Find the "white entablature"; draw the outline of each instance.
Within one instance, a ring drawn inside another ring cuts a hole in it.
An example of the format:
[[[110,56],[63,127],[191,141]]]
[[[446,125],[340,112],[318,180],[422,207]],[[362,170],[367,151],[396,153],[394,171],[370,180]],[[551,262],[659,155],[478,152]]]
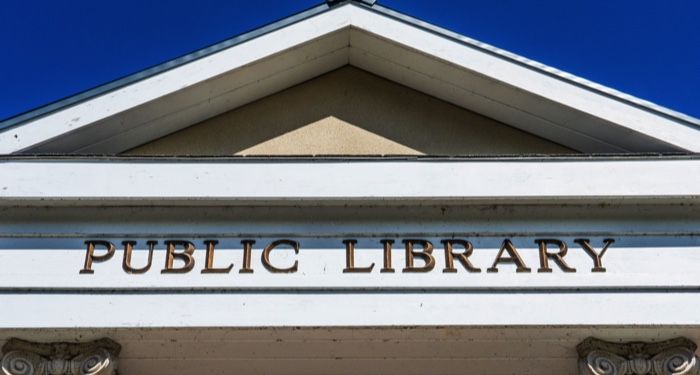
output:
[[[146,374],[255,373],[278,374],[466,374],[691,374],[699,371],[696,342],[700,342],[700,157],[699,121],[428,24],[365,0],[330,0],[315,8],[117,81],[0,123],[0,373],[67,373],[114,374]],[[642,154],[590,155],[598,152]]]

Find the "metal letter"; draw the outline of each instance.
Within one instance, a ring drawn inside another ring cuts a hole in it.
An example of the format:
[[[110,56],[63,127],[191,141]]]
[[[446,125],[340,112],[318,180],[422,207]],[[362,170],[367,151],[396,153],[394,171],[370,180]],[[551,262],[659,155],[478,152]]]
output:
[[[384,259],[383,264],[383,268],[379,271],[382,273],[393,273],[396,271],[392,267],[392,245],[395,241],[387,239],[383,239],[379,241],[383,246],[383,257]]]
[[[293,266],[286,268],[278,268],[272,265],[269,258],[270,252],[278,246],[281,245],[287,245],[291,246],[297,255],[300,247],[298,242],[290,240],[285,239],[281,239],[275,241],[270,244],[263,250],[262,257],[262,262],[264,267],[269,271],[275,273],[293,273],[297,271],[298,265],[298,261],[294,262]]]
[[[551,273],[553,269],[549,267],[549,259],[551,258],[565,272],[576,272],[576,269],[569,266],[563,259],[566,255],[568,251],[566,243],[557,239],[536,239],[535,242],[539,247],[540,268],[538,270],[539,273]],[[559,250],[557,253],[551,253],[547,251],[547,244],[553,244],[558,246]]]
[[[94,270],[92,270],[92,265],[93,261],[98,262],[102,262],[110,259],[114,255],[115,251],[115,247],[112,243],[108,241],[96,240],[89,240],[84,242],[87,246],[86,255],[83,269],[78,272],[81,274],[94,274]],[[102,255],[95,255],[94,253],[96,245],[103,246],[107,249],[106,253]]]
[[[243,265],[239,273],[253,273],[254,271],[251,266],[252,250],[252,245],[256,242],[253,240],[242,240],[241,243],[243,246]]]
[[[205,240],[204,243],[206,246],[206,253],[205,268],[200,273],[229,273],[233,267],[233,264],[231,264],[227,267],[223,268],[213,268],[215,246],[218,244],[218,240]]]
[[[476,273],[481,272],[481,268],[474,267],[468,258],[473,252],[473,246],[470,241],[455,239],[454,239],[440,241],[444,244],[445,252],[445,267],[443,270],[444,273],[456,273],[457,271],[454,265],[454,260],[455,258],[470,272]],[[466,250],[462,253],[455,253],[453,250],[453,244],[458,244],[464,247]]]
[[[357,240],[351,239],[341,241],[346,245],[346,267],[343,271],[343,273],[370,273],[374,266],[374,262],[370,266],[364,267],[355,267],[354,262],[355,254],[354,256],[355,245],[357,242]]]
[[[122,267],[125,272],[131,274],[142,274],[146,272],[151,268],[154,249],[154,247],[157,243],[157,241],[146,241],[149,248],[149,252],[147,265],[141,268],[133,268],[131,265],[131,260],[133,248],[137,241],[123,241],[122,243],[124,246],[124,255]]]
[[[414,273],[422,273],[431,271],[435,265],[435,259],[431,254],[433,250],[433,245],[429,241],[420,239],[408,239],[402,241],[405,245],[406,255],[406,267],[401,271],[405,273],[409,272]],[[421,267],[414,267],[414,257],[416,256],[420,258],[425,262],[425,265]],[[423,251],[418,252],[414,251],[414,244],[420,244],[423,249]]]
[[[531,269],[526,267],[525,263],[519,255],[516,249],[510,240],[506,238],[502,244],[498,254],[491,268],[487,268],[487,272],[494,273],[498,272],[497,265],[500,263],[514,263],[517,267],[516,272],[520,273],[524,273],[531,272]],[[508,251],[509,257],[502,257],[504,251]]]
[[[616,241],[609,238],[603,240],[604,246],[600,253],[596,253],[594,249],[590,244],[590,239],[575,239],[574,242],[578,243],[588,255],[592,258],[594,262],[594,267],[590,270],[593,272],[606,272],[606,269],[602,265],[602,258],[605,253],[610,245]]]
[[[195,262],[192,255],[195,249],[193,242],[178,240],[164,242],[167,248],[165,268],[161,270],[161,273],[186,273],[193,269]],[[176,258],[186,263],[182,268],[173,268],[173,263],[175,258]],[[176,246],[182,246],[184,249],[182,253],[175,253]]]

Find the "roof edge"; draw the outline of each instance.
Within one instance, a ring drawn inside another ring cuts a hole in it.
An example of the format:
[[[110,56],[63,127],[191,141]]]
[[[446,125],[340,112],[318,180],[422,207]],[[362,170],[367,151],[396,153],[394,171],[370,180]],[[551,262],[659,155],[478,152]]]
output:
[[[320,14],[345,3],[356,0],[341,0],[339,4],[329,5],[328,1],[254,29],[242,33],[167,61],[157,64],[136,72],[49,103],[0,120],[0,132],[51,114],[108,93],[137,82],[200,59],[251,40],[277,30]]]
[[[452,40],[514,63],[537,71],[550,77],[555,78],[573,85],[622,102],[640,109],[649,111],[672,120],[676,120],[691,126],[700,127],[700,119],[671,109],[617,90],[527,58],[480,41],[465,36],[382,5],[376,4],[370,10],[407,24]]]
[[[564,154],[475,154],[449,155],[403,155],[397,154],[375,155],[268,155],[123,155],[101,154],[6,154],[0,155],[0,162],[43,162],[56,161],[79,162],[164,162],[168,163],[189,162],[229,163],[250,162],[300,162],[317,163],[342,161],[347,162],[386,162],[390,161],[423,162],[439,161],[444,162],[463,162],[467,161],[480,162],[509,162],[530,161],[549,162],[553,163],[565,161],[597,162],[616,161],[652,161],[675,160],[700,160],[700,153],[630,153],[624,154],[610,153]]]
[[[339,7],[351,4],[421,29],[527,68],[578,87],[688,126],[700,128],[700,119],[602,85],[510,52],[451,31],[376,3],[376,0],[326,0],[325,2],[255,29],[239,34],[225,40],[106,83],[13,116],[0,120],[0,132],[32,121],[116,90],[142,80],[200,59],[325,12]]]

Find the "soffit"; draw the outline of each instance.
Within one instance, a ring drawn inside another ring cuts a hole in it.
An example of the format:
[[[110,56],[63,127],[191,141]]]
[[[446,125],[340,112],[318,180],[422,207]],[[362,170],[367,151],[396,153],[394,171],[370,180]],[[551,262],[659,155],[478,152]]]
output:
[[[59,341],[74,342],[110,337],[123,346],[119,359],[119,371],[126,374],[228,374],[233,369],[245,369],[245,373],[261,373],[273,375],[304,374],[400,374],[404,375],[433,373],[446,374],[482,374],[501,375],[527,373],[544,375],[577,374],[578,358],[575,346],[589,336],[618,341],[643,341],[652,338],[659,340],[682,336],[699,342],[700,334],[696,326],[555,326],[407,327],[356,327],[308,328],[296,327],[274,328],[265,327],[247,328],[187,328],[53,329],[13,329],[0,331],[0,345],[13,336],[41,342]]]

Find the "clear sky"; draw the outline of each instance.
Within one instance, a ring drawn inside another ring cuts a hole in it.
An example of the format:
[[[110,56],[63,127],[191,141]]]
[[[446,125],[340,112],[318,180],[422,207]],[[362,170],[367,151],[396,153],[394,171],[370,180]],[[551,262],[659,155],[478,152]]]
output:
[[[249,1],[232,0],[166,1],[129,0],[109,1],[4,0],[0,5],[0,120],[149,67],[321,3],[317,0],[271,0]],[[501,0],[479,1],[437,0],[378,0],[381,4],[451,30],[630,94],[696,117],[700,117],[700,0]]]

